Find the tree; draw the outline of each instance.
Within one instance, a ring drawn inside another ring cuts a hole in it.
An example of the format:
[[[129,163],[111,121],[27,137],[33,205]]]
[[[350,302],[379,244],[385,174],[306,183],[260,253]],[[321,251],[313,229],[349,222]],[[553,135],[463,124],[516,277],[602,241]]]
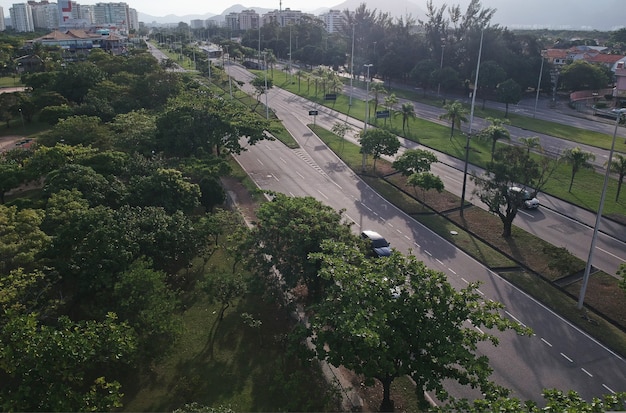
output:
[[[476,353],[478,343],[486,341],[497,345],[498,339],[487,331],[492,328],[502,330],[513,328],[519,332],[529,333],[526,329],[501,316],[497,310],[503,306],[491,300],[484,301],[476,290],[478,284],[474,283],[459,291],[448,283],[445,274],[430,269],[412,255],[404,256],[396,251],[383,259],[370,259],[354,243],[350,244],[326,241],[320,253],[312,254],[312,258],[321,262],[320,277],[330,282],[326,299],[314,306],[308,333],[313,342],[317,358],[342,366],[366,377],[368,385],[376,378],[382,385],[384,397],[379,411],[390,411],[394,408],[390,396],[390,386],[395,378],[408,374],[415,382],[417,395],[423,409],[427,408],[424,391],[443,391],[443,381],[449,379],[480,388],[488,394],[494,386],[488,379],[491,372],[487,357]]]
[[[148,176],[138,177],[131,179],[129,186],[129,192],[130,196],[128,200],[130,205],[141,206],[156,206],[164,208],[167,212],[172,213],[178,210],[185,212],[190,212],[200,204],[201,191],[199,186],[190,182],[183,176],[181,172],[175,169],[171,169],[159,168],[155,173]]]
[[[8,207],[4,205],[0,205],[0,274],[5,274],[15,269],[22,268],[28,271],[41,267],[38,263],[38,258],[42,253],[52,242],[52,238],[41,230],[40,226],[43,220],[43,211],[34,209],[19,209],[15,206]]]
[[[541,151],[540,137],[534,136],[532,137],[523,137],[519,138],[519,142],[523,143],[527,150],[527,154],[530,154],[531,149],[537,148]]]
[[[78,104],[82,103],[89,90],[103,80],[105,80],[105,74],[96,64],[89,62],[75,62],[67,65],[66,69],[57,73],[55,81],[54,89],[70,101]]]
[[[397,136],[385,130],[370,128],[360,134],[359,141],[361,145],[361,153],[373,155],[372,156],[374,160],[373,169],[376,170],[376,161],[383,155],[391,156],[395,155],[400,148],[401,144]]]
[[[103,149],[110,148],[111,144],[111,134],[107,126],[104,125],[99,117],[80,115],[78,116],[72,116],[61,120],[42,136],[38,141],[45,146],[53,146],[57,143],[63,143],[69,145],[82,145],[86,146],[91,145],[94,147]]]
[[[517,104],[521,98],[522,94],[522,90],[520,86],[516,81],[512,79],[508,79],[497,86],[497,94],[499,102],[505,103],[505,118],[508,117],[508,112],[509,104]]]
[[[6,156],[0,155],[0,204],[5,204],[5,195],[7,192],[20,186],[23,181],[23,168],[17,161],[9,159]]]
[[[560,73],[560,79],[564,87],[572,91],[583,90],[594,90],[606,88],[609,82],[609,79],[603,70],[598,66],[583,60],[577,60],[565,66]]]
[[[342,122],[337,122],[331,127],[331,132],[340,137],[341,141],[342,150],[345,142],[345,137],[346,133],[352,130],[352,129],[351,125],[350,127],[347,122],[341,123]]]
[[[572,192],[571,191],[575,176],[581,169],[592,169],[593,165],[589,163],[596,159],[593,153],[584,151],[579,147],[575,147],[566,149],[560,159],[571,165],[571,178],[569,187],[568,192]]]
[[[626,293],[626,264],[622,263],[619,268],[616,274],[619,280],[619,285],[622,290]]]
[[[429,172],[423,172],[419,173],[415,173],[409,176],[407,180],[407,184],[412,186],[415,188],[419,187],[422,188],[424,200],[425,200],[425,192],[434,189],[441,193],[444,188],[444,184],[441,178]]]
[[[382,83],[378,82],[371,82],[371,84],[369,88],[370,90],[374,95],[374,113],[378,112],[377,111],[380,100],[381,95],[383,95],[387,93],[387,91]]]
[[[343,240],[351,238],[350,225],[344,222],[340,211],[336,211],[311,197],[293,198],[275,192],[272,201],[262,204],[257,213],[258,220],[255,228],[250,231],[247,246],[249,259],[248,264],[267,279],[270,286],[276,286],[284,282],[285,287],[290,289],[300,284],[307,286],[311,298],[319,297],[326,284],[318,276],[319,264],[308,259],[309,254],[321,251],[321,242],[326,239]],[[276,274],[276,269],[280,275]]]
[[[482,399],[471,402],[464,400],[455,400],[451,403],[441,407],[438,411],[451,413],[460,411],[470,413],[515,413],[519,412],[538,413],[548,411],[589,413],[596,412],[623,411],[626,407],[626,392],[621,392],[605,395],[601,398],[595,397],[590,401],[586,401],[575,391],[564,392],[556,389],[544,389],[542,394],[545,401],[540,407],[536,402],[528,400],[524,401],[510,396],[508,392],[499,391],[488,394]]]
[[[418,85],[422,87],[423,93],[425,97],[426,89],[433,84],[433,74],[439,67],[438,63],[433,60],[428,59],[419,61],[411,71],[410,76]]]
[[[498,63],[492,60],[489,60],[482,63],[480,67],[480,74],[478,82],[478,89],[473,92],[480,92],[480,96],[482,97],[482,108],[484,111],[486,101],[490,94],[496,89],[497,85],[504,81],[506,78],[506,72]],[[475,79],[475,73],[472,73],[472,79]]]
[[[493,158],[496,147],[496,142],[503,139],[510,140],[510,132],[502,125],[510,123],[505,118],[505,120],[488,117],[487,119],[491,124],[478,133],[481,138],[491,142],[491,159],[493,162]]]
[[[432,163],[438,162],[436,155],[432,152],[428,150],[416,149],[408,149],[393,162],[393,168],[400,172],[404,176],[409,176],[416,173],[429,172]]]
[[[402,115],[402,128],[404,134],[406,128],[407,132],[409,128],[409,124],[410,120],[416,118],[415,109],[413,104],[409,102],[402,104],[400,112],[396,112],[396,115]]]
[[[626,156],[616,153],[614,155],[615,158],[611,161],[610,168],[612,172],[618,175],[618,185],[616,195],[615,202],[618,202],[619,197],[624,178],[626,175]]]
[[[199,200],[201,205],[204,207],[206,212],[212,212],[216,205],[223,204],[226,199],[226,194],[218,178],[210,176],[204,176],[198,184],[201,195]]]
[[[474,192],[482,202],[486,204],[491,212],[497,214],[504,226],[502,237],[507,238],[511,237],[512,223],[518,211],[523,205],[524,200],[522,192],[509,190],[514,186],[530,187],[538,190],[545,182],[541,181],[543,175],[539,165],[520,147],[507,146],[497,149],[494,155],[494,160],[488,163],[483,176],[471,176],[476,185]]]
[[[273,88],[273,83],[272,79],[257,76],[252,80],[251,85],[254,87],[257,94],[257,103],[254,109],[255,111],[260,102],[260,97],[271,89]]]
[[[447,112],[439,116],[439,119],[446,120],[450,120],[451,128],[450,139],[452,139],[454,133],[455,127],[460,128],[462,122],[467,122],[468,120],[466,116],[467,110],[463,106],[461,102],[457,101],[449,104],[444,105],[443,109]]]
[[[385,105],[388,109],[392,114],[395,110],[395,106],[398,102],[399,101],[395,93],[392,93],[384,98]],[[391,117],[390,119],[390,127],[391,125]],[[385,121],[386,123],[386,118]]]
[[[106,379],[106,375],[114,375],[118,369],[130,363],[135,355],[136,347],[134,332],[126,323],[119,322],[114,313],[109,313],[103,321],[86,321],[74,322],[65,316],[59,317],[53,325],[46,325],[37,320],[35,313],[11,318],[1,331],[0,368],[4,376],[3,385],[0,389],[0,398],[3,410],[14,411],[108,411],[121,407],[122,396],[120,383]]]

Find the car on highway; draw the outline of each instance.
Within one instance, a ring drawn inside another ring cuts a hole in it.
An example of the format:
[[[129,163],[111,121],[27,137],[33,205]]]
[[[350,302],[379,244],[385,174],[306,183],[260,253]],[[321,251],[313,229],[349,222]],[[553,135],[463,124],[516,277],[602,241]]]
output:
[[[391,255],[391,250],[389,242],[377,232],[369,230],[361,231],[361,238],[369,241],[371,248],[373,254],[378,257],[385,257]]]
[[[525,209],[535,209],[539,207],[539,202],[536,197],[531,196],[530,192],[522,187],[513,186],[508,189],[512,193],[518,194],[523,201],[523,205]]]

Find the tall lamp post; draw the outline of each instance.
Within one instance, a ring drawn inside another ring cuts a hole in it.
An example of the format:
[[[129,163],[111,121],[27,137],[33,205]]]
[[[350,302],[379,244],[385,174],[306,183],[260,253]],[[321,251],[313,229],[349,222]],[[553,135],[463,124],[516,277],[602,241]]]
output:
[[[263,55],[264,60],[265,78],[265,97],[266,115],[266,119],[269,119],[269,114],[268,99],[268,95],[267,76],[267,71],[266,54]]]
[[[577,307],[579,310],[582,309],[584,302],[584,298],[591,270],[593,253],[595,249],[595,245],[600,225],[607,187],[614,150],[619,123],[626,112],[626,109],[622,109],[618,111],[615,126],[611,147],[605,173],[601,196],[595,223],[588,257],[583,277],[583,280],[579,296]]]
[[[367,131],[367,127],[369,120],[369,93],[370,73],[370,69],[374,64],[363,64],[367,68],[366,91],[366,107],[365,120],[363,132]],[[362,171],[365,172],[366,166],[366,155],[363,151],[362,162]]]
[[[542,53],[541,58],[541,64],[540,71],[537,88],[536,93],[535,108],[534,106],[533,118],[535,118],[538,104],[538,101],[541,83],[543,70],[544,62],[544,58]]]
[[[465,151],[465,157],[464,170],[462,190],[460,210],[460,217],[464,217],[464,208],[466,189],[467,177],[467,173],[469,160],[469,156],[470,142],[472,131],[475,102],[476,94],[478,87],[479,73],[482,50],[483,43],[483,39],[484,31],[481,31],[481,37],[477,65],[474,87],[474,90],[472,94],[472,98],[469,131],[467,135]]]
[[[349,107],[353,106],[352,105],[353,87],[354,65],[354,44],[355,30],[355,26],[353,23],[352,28],[352,46],[351,57],[350,78],[350,88]]]
[[[440,71],[442,70],[443,66],[443,62],[445,46],[444,40],[446,39],[442,38],[441,41],[442,41],[441,48],[441,54],[440,67]],[[439,98],[440,94],[441,79],[439,79],[439,80],[437,92],[437,95]]]

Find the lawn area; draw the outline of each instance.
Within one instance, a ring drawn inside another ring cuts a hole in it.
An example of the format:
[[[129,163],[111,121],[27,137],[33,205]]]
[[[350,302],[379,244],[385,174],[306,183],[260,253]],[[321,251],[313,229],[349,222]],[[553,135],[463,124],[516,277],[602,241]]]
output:
[[[394,171],[389,162],[379,158],[376,165],[376,171],[372,171],[372,160],[368,161],[367,174],[361,174],[361,178],[388,200],[426,226],[548,306],[619,353],[626,354],[626,317],[622,311],[626,306],[626,294],[618,287],[616,278],[600,272],[592,275],[586,294],[585,302],[614,323],[620,325],[621,329],[599,316],[579,311],[576,307],[580,283],[575,283],[564,288],[560,287],[554,282],[582,270],[586,264],[563,249],[555,247],[514,226],[512,239],[501,238],[502,224],[499,218],[476,207],[466,208],[463,219],[455,207],[461,204],[459,198],[445,191],[441,195],[435,192],[424,194],[405,185],[401,176]],[[329,131],[317,126],[308,126],[357,173],[361,172],[361,157],[358,146],[344,141]],[[451,235],[450,230],[456,231],[458,235]]]
[[[338,411],[341,407],[337,391],[326,382],[317,363],[303,363],[292,350],[301,346],[292,347],[286,337],[295,322],[285,309],[269,303],[252,291],[226,309],[223,320],[219,320],[220,304],[212,302],[200,287],[205,274],[220,272],[229,273],[232,269],[232,260],[225,252],[227,241],[222,238],[223,248],[213,255],[205,268],[198,262],[191,271],[192,281],[197,281],[196,287],[184,297],[179,319],[182,331],[179,340],[173,344],[171,351],[160,360],[130,373],[123,384],[125,395],[123,411],[171,411],[193,402],[212,407],[225,406],[239,412],[262,411]]]

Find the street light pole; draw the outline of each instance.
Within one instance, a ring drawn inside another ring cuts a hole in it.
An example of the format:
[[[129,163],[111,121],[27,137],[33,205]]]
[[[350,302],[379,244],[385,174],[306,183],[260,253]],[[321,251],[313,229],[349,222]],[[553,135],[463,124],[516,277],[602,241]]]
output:
[[[533,116],[533,118],[535,118],[537,109],[539,95],[541,82],[542,78],[542,75],[544,63],[543,53],[541,56],[541,64],[540,71],[537,88],[536,93],[536,98]]]
[[[441,51],[440,69],[440,73],[443,67],[443,62],[445,46],[444,40],[446,39],[442,38]],[[441,72],[439,77],[440,77],[438,85],[437,94],[438,98],[440,95],[441,75]]]
[[[355,26],[353,23],[352,28],[352,45],[351,58],[350,79],[350,88],[349,107],[353,106],[352,105],[353,87],[354,65],[354,46],[355,30]]]
[[[266,119],[269,119],[269,115],[268,98],[267,78],[267,69],[266,56],[265,54],[263,55],[264,59],[265,79],[265,97],[266,115]]]
[[[369,120],[369,93],[370,73],[370,69],[374,64],[363,64],[367,68],[366,91],[366,110],[364,127],[363,132],[365,134]],[[366,155],[363,151],[362,158],[362,172],[365,172],[366,166]]]
[[[473,122],[476,94],[478,87],[480,64],[482,52],[484,30],[482,30],[478,57],[476,73],[474,85],[474,89],[472,94],[472,98],[469,131],[467,135],[465,151],[465,157],[464,170],[462,190],[460,210],[460,217],[464,217],[464,208],[466,189],[467,178],[467,174],[469,159],[470,140],[471,138]]]
[[[618,111],[613,135],[612,144],[610,151],[605,173],[601,196],[592,237],[589,253],[583,277],[583,280],[578,300],[577,309],[582,309],[584,302],[584,298],[590,274],[592,263],[592,259],[596,241],[602,216],[603,209],[611,166],[619,123],[626,112],[626,109],[622,109]]]

